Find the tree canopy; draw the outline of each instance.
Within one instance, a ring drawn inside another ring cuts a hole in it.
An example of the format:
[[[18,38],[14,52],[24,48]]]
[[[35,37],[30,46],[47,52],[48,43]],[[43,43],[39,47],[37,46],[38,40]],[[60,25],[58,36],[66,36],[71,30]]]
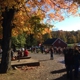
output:
[[[14,36],[24,31],[28,31],[33,28],[29,27],[32,25],[29,23],[29,19],[34,16],[37,15],[35,16],[39,16],[40,20],[40,21],[42,20],[43,22],[44,18],[46,18],[46,22],[49,23],[50,23],[51,19],[53,21],[58,20],[56,21],[60,21],[64,20],[64,19],[66,15],[66,13],[69,13],[70,15],[73,14],[79,15],[77,14],[76,13],[78,9],[78,4],[76,3],[75,2],[75,1],[79,3],[79,0],[73,0],[74,1],[73,3],[71,2],[72,0],[4,0],[0,0],[0,33],[1,33],[2,33],[2,29],[3,17],[4,19],[3,13],[6,11],[10,11],[12,9],[15,11],[13,19],[11,22],[11,26],[15,28],[12,30],[12,33]],[[0,34],[0,36],[2,39],[2,35]]]

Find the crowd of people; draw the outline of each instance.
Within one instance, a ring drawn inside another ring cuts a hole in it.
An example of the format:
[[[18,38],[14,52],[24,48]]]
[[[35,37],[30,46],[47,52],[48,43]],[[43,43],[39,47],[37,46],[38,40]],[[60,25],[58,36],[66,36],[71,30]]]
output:
[[[64,48],[66,47],[62,48],[59,48],[61,47],[57,48],[53,46],[52,45],[47,48],[46,48],[42,45],[41,44],[40,49],[41,53],[45,53],[45,54],[49,53],[50,55],[50,59],[53,60],[54,58],[54,53],[57,54],[63,54],[64,56],[64,60],[67,74],[67,78],[70,78],[68,79],[72,80],[73,76],[76,78],[78,78],[79,73],[80,59],[80,48],[77,46],[72,47],[74,48],[68,47]]]
[[[80,48],[78,46],[74,46],[73,48],[70,47],[62,48],[61,51],[59,49],[59,52],[62,52],[58,54],[62,54],[61,53],[64,55],[64,61],[67,74],[67,79],[72,80],[74,79],[72,78],[78,79],[79,73],[80,59]],[[56,49],[52,46],[50,46],[48,50],[50,54],[50,59],[53,60],[54,58],[54,54]],[[57,53],[57,52],[56,51],[56,53]]]
[[[49,53],[50,55],[50,59],[53,60],[54,58],[54,53],[59,54],[61,54],[61,52],[64,56],[64,61],[67,74],[67,78],[71,80],[73,80],[73,75],[74,77],[74,78],[78,78],[79,74],[80,58],[80,48],[76,46],[75,46],[72,48],[69,47],[68,49],[68,47],[64,48],[56,48],[52,46],[52,45],[47,48],[49,49],[45,48],[42,44],[39,48],[41,52],[41,53],[45,53],[45,54]],[[17,59],[20,60],[20,57],[24,57],[29,55],[29,51],[25,48],[26,49],[22,49],[18,50],[18,52]],[[14,53],[12,49],[11,53],[11,57],[13,60],[13,55]],[[37,51],[38,54],[38,51],[36,49],[38,48],[33,48],[30,50],[35,51]],[[2,53],[1,47],[0,49],[0,53]]]
[[[55,48],[52,46],[51,46],[46,50],[47,52],[45,52],[45,50],[43,46],[42,45],[41,50],[42,54],[43,52],[47,53],[48,52],[50,55],[50,59],[53,60],[54,58],[54,53],[59,54],[63,54],[64,56],[64,60],[67,74],[67,78],[70,80],[74,80],[72,79],[74,78],[78,79],[79,73],[80,59],[80,48],[77,46],[72,47],[68,47],[64,48],[66,47],[62,48]],[[43,49],[42,50],[42,48],[43,48]]]
[[[15,51],[11,50],[11,56],[12,60],[18,59],[19,62],[20,60],[20,58],[23,57],[27,57],[29,54],[29,50],[28,52],[27,48],[23,49],[19,49],[17,52],[17,54],[18,55],[14,56],[14,52]]]

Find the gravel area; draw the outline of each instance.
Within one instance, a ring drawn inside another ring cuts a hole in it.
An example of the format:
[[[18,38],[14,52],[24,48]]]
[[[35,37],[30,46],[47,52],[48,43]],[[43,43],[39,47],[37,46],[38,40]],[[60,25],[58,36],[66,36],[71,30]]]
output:
[[[28,54],[34,59],[38,59],[40,62],[40,66],[33,68],[35,69],[28,70],[26,71],[27,79],[28,80],[67,80],[66,75],[66,73],[64,61],[64,57],[61,53],[60,55],[58,54],[54,54],[54,59],[52,60],[50,60],[50,54],[45,54],[37,53],[35,54],[33,53]],[[77,79],[72,78],[74,79],[72,80],[80,80],[80,77],[79,75],[79,78]],[[80,75],[80,71],[79,74]]]
[[[50,60],[50,54],[46,54],[36,53],[37,54],[32,53],[30,54],[28,54],[32,57],[30,58],[37,59],[40,61],[40,66],[33,68],[35,69],[28,70],[26,71],[27,79],[28,80],[66,80],[66,77],[65,66],[63,62],[64,59],[62,55],[54,55],[54,59],[52,60]]]
[[[12,70],[12,71],[6,74],[0,74],[0,80],[68,80],[66,78],[66,74],[64,62],[64,58],[63,55],[59,54],[61,55],[57,54],[54,54],[54,59],[52,60],[50,60],[50,54],[46,54],[36,53],[31,53],[28,55],[32,57],[30,58],[36,59],[40,61],[40,66],[34,66],[36,67],[32,66],[27,66],[15,67],[16,70]],[[80,80],[80,76],[79,76],[79,79],[72,79],[75,80]],[[79,74],[80,75],[80,72]]]

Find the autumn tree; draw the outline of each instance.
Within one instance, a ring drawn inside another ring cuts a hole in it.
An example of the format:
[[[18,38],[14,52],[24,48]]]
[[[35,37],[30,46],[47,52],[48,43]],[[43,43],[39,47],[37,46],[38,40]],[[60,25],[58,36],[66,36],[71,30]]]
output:
[[[30,27],[28,23],[25,21],[28,21],[31,15],[41,16],[39,17],[42,19],[48,17],[48,20],[47,20],[50,24],[50,20],[57,20],[59,21],[64,20],[64,17],[62,13],[64,13],[63,10],[67,9],[65,10],[69,13],[75,14],[77,10],[77,4],[75,3],[70,3],[69,5],[68,1],[70,0],[0,0],[0,24],[1,22],[0,26],[0,30],[2,27],[2,48],[3,50],[2,57],[1,61],[0,72],[4,73],[8,71],[9,69],[10,71],[11,65],[11,41],[12,31],[14,35],[15,35],[24,30],[28,30],[29,26]],[[53,12],[49,13],[47,13],[51,10],[53,10]],[[26,22],[27,24],[24,23]]]

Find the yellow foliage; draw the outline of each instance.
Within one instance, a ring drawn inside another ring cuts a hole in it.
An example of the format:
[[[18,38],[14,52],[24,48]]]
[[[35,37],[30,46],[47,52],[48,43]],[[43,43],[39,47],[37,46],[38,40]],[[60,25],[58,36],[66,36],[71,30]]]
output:
[[[43,34],[49,33],[49,35],[51,31],[50,28],[45,28],[42,33]]]
[[[0,2],[1,8],[2,6],[2,11],[5,11],[5,7],[8,7],[6,8],[10,9],[14,7],[16,9],[20,9],[18,8],[22,7],[23,4],[25,4],[25,0],[1,0]]]
[[[78,5],[75,3],[74,3],[70,5],[68,11],[69,13],[76,14],[76,13],[78,10]]]
[[[50,18],[54,18],[55,17],[54,13],[51,13],[49,14]]]
[[[1,13],[1,12],[5,11],[5,7],[9,8],[8,9],[14,8],[19,11],[16,11],[14,18],[12,22],[13,25],[14,23],[15,27],[12,31],[13,31],[12,34],[15,35],[16,35],[24,31],[25,31],[29,34],[30,33],[34,33],[34,28],[30,26],[32,25],[29,24],[29,19],[34,15],[39,16],[42,21],[46,16],[46,14],[49,10],[53,9],[55,12],[54,14],[53,12],[49,13],[48,17],[49,15],[49,22],[51,18],[52,19],[60,21],[64,20],[64,17],[62,16],[61,9],[68,9],[68,13],[76,14],[75,13],[77,12],[78,6],[78,5],[74,3],[70,5],[68,4],[70,3],[66,3],[65,0],[0,0],[0,4],[1,8],[0,13],[0,21],[2,20]],[[41,32],[43,33],[41,34],[50,33],[50,28],[44,28],[44,31]],[[76,1],[80,1],[78,0],[73,0]],[[41,7],[44,6],[43,8]]]

